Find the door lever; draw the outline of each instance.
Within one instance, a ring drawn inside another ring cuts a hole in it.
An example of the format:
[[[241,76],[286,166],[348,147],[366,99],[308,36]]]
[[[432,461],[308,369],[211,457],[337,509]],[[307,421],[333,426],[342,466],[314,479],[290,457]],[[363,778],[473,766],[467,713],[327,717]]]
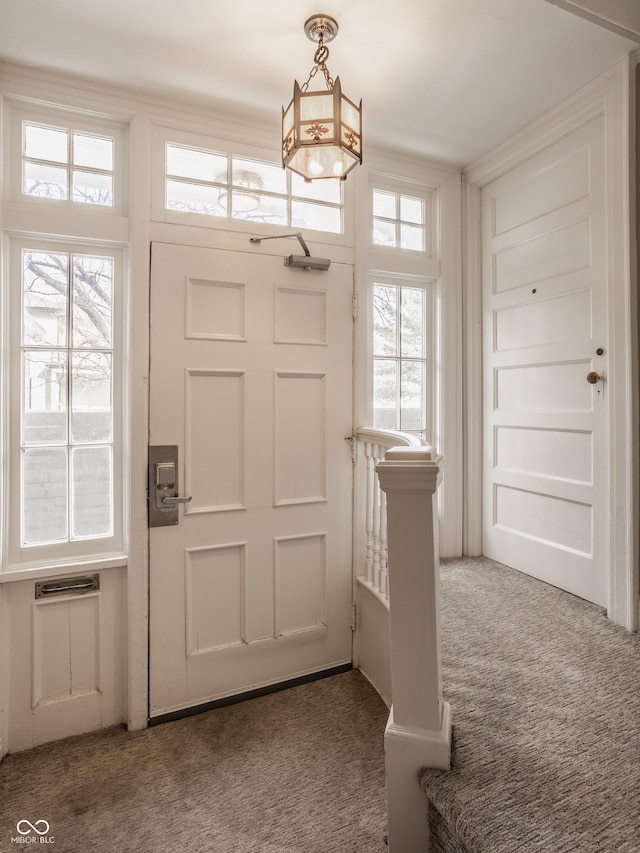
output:
[[[178,445],[149,446],[148,495],[148,505],[149,527],[175,525],[179,524],[179,505],[190,504],[192,496],[179,496],[178,467]]]

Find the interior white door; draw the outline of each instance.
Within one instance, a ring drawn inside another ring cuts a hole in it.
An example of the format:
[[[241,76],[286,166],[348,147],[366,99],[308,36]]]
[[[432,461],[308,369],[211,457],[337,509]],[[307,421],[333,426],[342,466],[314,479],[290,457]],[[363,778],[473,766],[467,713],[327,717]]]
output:
[[[487,186],[483,191],[484,417],[484,495],[483,554],[605,607],[608,591],[608,447],[606,202],[604,180],[604,125],[601,119],[579,129]],[[602,377],[590,385],[589,373]]]
[[[352,266],[334,263],[328,272],[309,272],[284,266],[282,256],[155,243],[152,248],[151,317],[150,445],[179,445],[179,490],[193,498],[179,513],[178,525],[150,529],[150,717],[159,716],[351,662],[351,542],[352,462],[347,436],[352,432]]]

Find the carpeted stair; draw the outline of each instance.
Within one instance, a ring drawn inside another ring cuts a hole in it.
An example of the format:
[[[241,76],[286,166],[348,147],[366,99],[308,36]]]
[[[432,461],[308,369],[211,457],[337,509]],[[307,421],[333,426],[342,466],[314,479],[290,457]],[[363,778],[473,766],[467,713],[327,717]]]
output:
[[[610,623],[601,608],[483,558],[443,562],[441,575],[443,680],[445,697],[452,705],[454,732],[451,772],[423,770],[420,782],[428,797],[432,853],[640,853],[640,637]]]

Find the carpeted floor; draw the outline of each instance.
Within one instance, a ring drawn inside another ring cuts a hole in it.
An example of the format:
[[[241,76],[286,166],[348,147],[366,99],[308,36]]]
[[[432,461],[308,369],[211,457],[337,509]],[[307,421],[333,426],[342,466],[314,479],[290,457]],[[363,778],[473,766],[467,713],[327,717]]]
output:
[[[26,849],[13,842],[19,820],[49,821],[54,853],[181,853],[188,850],[209,853],[380,853],[385,850],[386,818],[383,737],[388,711],[381,699],[360,673],[355,671],[135,733],[116,728],[47,745],[28,752],[7,756],[0,765],[0,851]]]
[[[483,559],[445,562],[441,571],[443,678],[445,696],[452,705],[454,740],[452,772],[424,771],[420,783],[439,810],[432,817],[438,839],[434,851],[453,853],[640,853],[640,637],[612,624],[600,608],[519,573]]]
[[[484,559],[445,562],[442,567],[443,683],[453,711],[454,746],[452,771],[424,771],[420,782],[438,811],[432,809],[433,853],[640,853],[640,638],[610,623],[600,608]],[[386,813],[382,740],[388,710],[368,682],[356,671],[136,733],[117,728],[60,742],[5,758],[0,765],[0,852],[25,848],[12,842],[18,820],[48,820],[55,853],[179,853],[195,850],[205,853],[385,853]]]

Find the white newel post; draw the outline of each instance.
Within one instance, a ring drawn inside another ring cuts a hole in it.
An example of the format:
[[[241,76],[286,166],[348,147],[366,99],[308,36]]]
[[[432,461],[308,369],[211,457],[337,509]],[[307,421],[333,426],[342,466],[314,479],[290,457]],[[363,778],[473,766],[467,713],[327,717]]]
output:
[[[390,853],[425,853],[428,849],[428,812],[426,796],[418,784],[418,773],[422,767],[449,769],[451,749],[451,713],[449,704],[443,701],[440,659],[438,521],[436,495],[444,459],[428,447],[393,447],[376,467],[381,488],[386,494],[388,533],[391,655],[391,675],[393,703],[385,734],[385,750],[389,843]]]

